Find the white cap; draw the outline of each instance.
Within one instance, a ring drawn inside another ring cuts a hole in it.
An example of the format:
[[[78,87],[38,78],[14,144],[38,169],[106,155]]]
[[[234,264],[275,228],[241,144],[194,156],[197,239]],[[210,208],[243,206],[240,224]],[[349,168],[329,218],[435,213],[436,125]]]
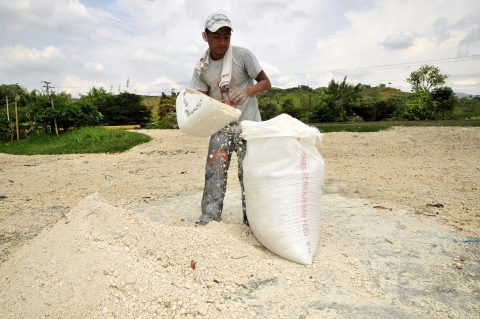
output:
[[[205,29],[207,29],[212,32],[216,32],[219,29],[223,27],[228,27],[233,31],[230,20],[223,14],[217,13],[213,13],[208,16],[208,17],[205,23]]]

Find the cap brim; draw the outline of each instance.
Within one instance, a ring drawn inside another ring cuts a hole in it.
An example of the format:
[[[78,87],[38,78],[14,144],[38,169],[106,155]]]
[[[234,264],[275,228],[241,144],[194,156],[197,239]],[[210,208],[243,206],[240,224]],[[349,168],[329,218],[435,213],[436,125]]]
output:
[[[233,30],[230,24],[228,23],[219,23],[214,25],[210,28],[207,29],[211,31],[211,32],[215,32],[219,30],[219,29],[223,27],[227,27],[231,29],[233,32]]]

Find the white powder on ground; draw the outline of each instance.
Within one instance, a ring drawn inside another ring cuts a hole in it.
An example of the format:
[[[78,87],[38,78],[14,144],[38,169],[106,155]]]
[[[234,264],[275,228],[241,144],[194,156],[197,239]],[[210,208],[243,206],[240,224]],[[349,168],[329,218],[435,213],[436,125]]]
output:
[[[0,313],[2,318],[337,318],[349,316],[378,318],[383,317],[474,317],[478,312],[476,295],[465,293],[444,298],[444,291],[474,291],[480,289],[473,245],[453,242],[479,236],[480,151],[477,146],[480,135],[479,128],[396,128],[390,131],[375,133],[326,133],[320,151],[326,162],[326,193],[323,198],[323,218],[320,244],[312,265],[304,266],[285,260],[267,251],[255,240],[249,228],[243,225],[239,195],[234,204],[226,203],[224,223],[211,223],[204,227],[194,227],[194,216],[199,216],[208,139],[192,138],[176,130],[144,130],[155,139],[121,154],[64,155],[60,156],[16,156],[0,154],[1,177],[10,182],[2,184],[0,207]],[[240,192],[235,172],[229,174],[229,192]],[[146,216],[149,211],[160,212],[165,218],[156,223]],[[444,208],[426,207],[427,203],[442,203]],[[133,210],[146,206],[144,215]]]

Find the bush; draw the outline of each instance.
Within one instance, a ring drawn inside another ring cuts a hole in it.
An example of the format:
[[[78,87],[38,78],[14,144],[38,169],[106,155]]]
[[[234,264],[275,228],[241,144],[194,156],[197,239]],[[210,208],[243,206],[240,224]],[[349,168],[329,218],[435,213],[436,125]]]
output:
[[[295,95],[291,94],[287,94],[283,101],[281,105],[282,113],[283,113],[287,114],[297,119],[300,119],[301,115],[300,105],[298,100]]]
[[[393,117],[396,110],[396,104],[391,101],[387,100],[379,100],[367,98],[360,101],[359,105],[352,106],[352,110],[365,121],[379,121],[383,120],[387,118]]]
[[[428,92],[416,92],[411,98],[407,100],[403,116],[407,120],[432,120],[436,119],[435,113],[436,105],[436,101],[433,100]]]
[[[449,87],[439,87],[432,90],[431,95],[433,100],[436,101],[436,112],[438,117],[444,119],[452,117],[455,106],[457,103],[457,99],[453,90]]]
[[[312,114],[310,122],[335,122],[339,118],[341,111],[337,106],[333,100],[326,101],[322,99],[316,99],[313,103],[313,107]]]
[[[278,108],[279,110],[278,104],[276,101],[270,98],[264,98],[266,99],[261,99],[259,102],[259,110],[261,115],[261,119],[264,121],[271,119],[279,115],[279,113]]]
[[[162,95],[159,102],[158,111],[158,115],[161,119],[162,118],[173,112],[175,113],[176,111],[176,106],[173,99],[172,98],[167,96],[162,92]]]
[[[146,125],[151,122],[151,113],[148,107],[141,104],[142,98],[141,96],[135,94],[131,94],[126,91],[115,96],[108,96],[102,101],[98,101],[98,109],[103,116],[103,122],[107,125],[130,125],[135,124]]]
[[[54,122],[56,119],[57,128],[66,131],[70,128],[78,128],[88,126],[96,125],[100,122],[101,116],[96,107],[88,100],[81,100],[76,103],[71,103],[69,95],[63,92],[59,94],[53,93],[49,95],[44,94],[34,90],[30,93],[24,94],[22,98],[26,101],[28,110],[25,121],[30,123],[31,128],[42,126],[46,132],[54,132]],[[52,109],[51,101],[53,101],[54,109]]]
[[[157,122],[154,128],[161,129],[178,129],[178,126],[176,117],[163,117],[165,118],[160,118]]]

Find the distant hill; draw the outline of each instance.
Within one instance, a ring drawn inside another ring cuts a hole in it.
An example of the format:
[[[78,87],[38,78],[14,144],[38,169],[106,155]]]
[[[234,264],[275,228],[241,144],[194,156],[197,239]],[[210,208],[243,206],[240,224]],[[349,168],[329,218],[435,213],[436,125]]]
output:
[[[471,97],[469,96],[476,97],[480,97],[480,95],[468,94],[460,92],[455,92],[455,94],[456,96],[461,98],[464,97]]]
[[[400,94],[409,95],[413,94],[409,92],[404,92],[399,89],[388,87],[371,87],[367,88],[364,88],[360,94],[364,97],[370,97],[379,96],[384,99],[391,95],[396,94]]]

